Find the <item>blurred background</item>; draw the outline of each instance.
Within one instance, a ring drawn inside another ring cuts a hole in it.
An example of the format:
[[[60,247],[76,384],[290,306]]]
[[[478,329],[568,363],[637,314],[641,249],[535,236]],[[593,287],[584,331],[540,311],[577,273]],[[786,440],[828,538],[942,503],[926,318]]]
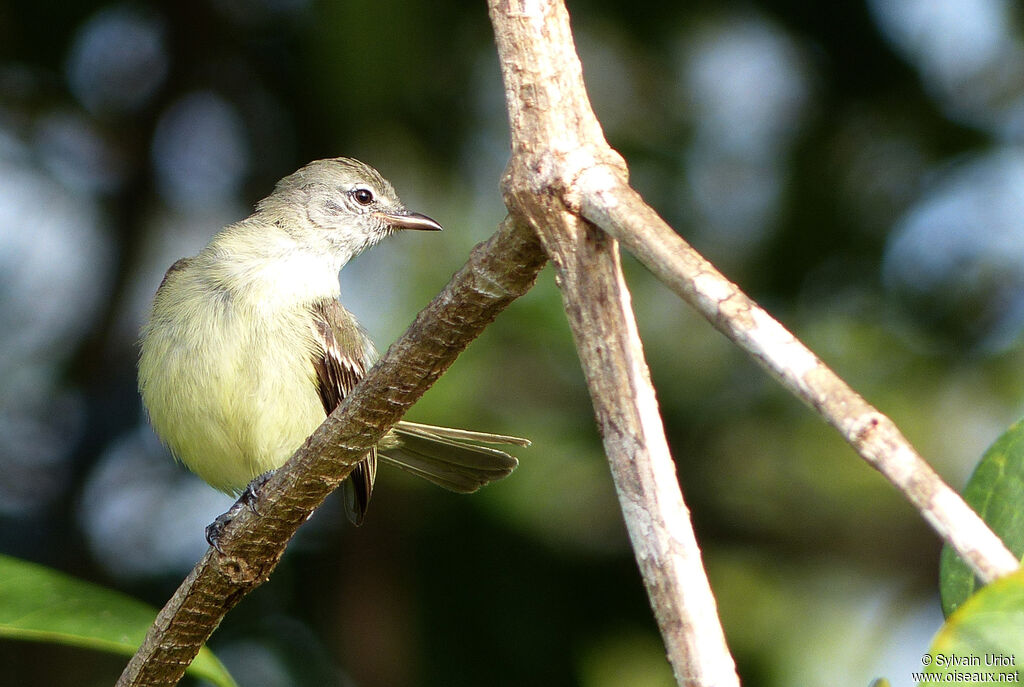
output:
[[[138,330],[164,270],[178,257],[194,254],[220,226],[245,216],[277,179],[312,159],[346,154],[370,162],[392,180],[408,205],[441,221],[446,233],[398,236],[351,263],[341,275],[343,298],[384,349],[505,215],[497,184],[508,155],[507,122],[493,40],[484,2],[369,0],[189,0],[173,3],[0,1],[0,549],[161,605],[205,549],[202,528],[231,502],[174,464],[146,424],[135,387]],[[672,225],[896,422],[952,485],[960,488],[986,446],[1023,411],[1024,388],[1024,38],[1019,7],[1008,0],[860,0],[820,4],[769,0],[628,3],[573,0],[569,7],[590,93],[609,140],[629,161],[634,184]],[[551,270],[547,267],[534,290],[508,309],[411,413],[409,419],[531,437],[517,473],[471,497],[455,496],[389,470],[382,474],[365,526],[351,528],[332,499],[301,532],[273,577],[229,615],[210,643],[244,686],[323,685],[661,686],[673,683],[626,535]],[[628,257],[627,274],[681,481],[744,686],[863,685],[881,674],[905,685],[941,621],[936,590],[938,541],[915,513],[829,429]],[[0,642],[1,683],[21,686],[110,685],[125,661],[65,647]]]

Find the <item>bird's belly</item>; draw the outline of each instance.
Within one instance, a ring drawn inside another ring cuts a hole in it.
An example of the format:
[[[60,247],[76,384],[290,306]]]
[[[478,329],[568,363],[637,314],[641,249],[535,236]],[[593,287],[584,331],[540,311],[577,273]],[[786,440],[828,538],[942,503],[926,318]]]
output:
[[[219,331],[222,335],[187,348],[170,346],[164,357],[169,373],[151,381],[143,395],[162,395],[165,402],[153,403],[147,400],[154,427],[178,459],[210,485],[228,493],[239,493],[254,477],[282,466],[325,417],[314,379],[307,323],[282,321],[272,324],[248,318],[248,327],[233,326],[231,320],[207,331]]]

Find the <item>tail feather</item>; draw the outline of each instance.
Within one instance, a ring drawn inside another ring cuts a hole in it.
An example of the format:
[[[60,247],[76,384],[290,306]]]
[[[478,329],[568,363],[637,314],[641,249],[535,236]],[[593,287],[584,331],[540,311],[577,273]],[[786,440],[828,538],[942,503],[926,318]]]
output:
[[[498,449],[473,443],[478,442],[498,444],[529,445],[529,441],[522,438],[404,422],[400,422],[386,440],[379,445],[380,457],[387,462],[446,489],[463,493],[469,493],[492,481],[503,479],[519,464],[516,458]]]
[[[396,431],[413,435],[429,435],[457,441],[464,441],[489,444],[512,445],[527,447],[531,445],[531,441],[528,439],[507,435],[480,432],[455,428],[442,427],[405,421],[399,421],[395,427]]]

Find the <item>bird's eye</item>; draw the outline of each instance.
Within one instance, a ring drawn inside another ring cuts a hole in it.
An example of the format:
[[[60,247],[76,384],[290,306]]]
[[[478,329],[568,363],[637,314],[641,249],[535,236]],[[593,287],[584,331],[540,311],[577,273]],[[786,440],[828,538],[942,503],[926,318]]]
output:
[[[368,205],[373,202],[374,198],[373,193],[369,190],[364,188],[360,188],[353,191],[353,196],[358,203],[362,205]]]

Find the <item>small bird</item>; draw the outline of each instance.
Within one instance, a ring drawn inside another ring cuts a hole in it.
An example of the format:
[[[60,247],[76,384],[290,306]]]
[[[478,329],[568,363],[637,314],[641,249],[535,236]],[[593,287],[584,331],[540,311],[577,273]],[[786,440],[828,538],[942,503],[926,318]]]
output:
[[[282,466],[363,377],[378,357],[372,342],[353,315],[340,304],[339,272],[349,260],[398,230],[440,231],[441,225],[425,215],[408,211],[389,182],[370,166],[351,158],[317,160],[283,178],[248,218],[222,229],[197,256],[181,259],[171,266],[157,290],[148,322],[142,328],[138,386],[153,427],[176,458],[213,487],[237,497],[250,483]],[[363,521],[374,486],[378,458],[452,491],[467,493],[511,473],[518,461],[506,452],[482,444],[530,445],[526,439],[400,421],[354,468],[344,490],[348,518],[357,525]]]

